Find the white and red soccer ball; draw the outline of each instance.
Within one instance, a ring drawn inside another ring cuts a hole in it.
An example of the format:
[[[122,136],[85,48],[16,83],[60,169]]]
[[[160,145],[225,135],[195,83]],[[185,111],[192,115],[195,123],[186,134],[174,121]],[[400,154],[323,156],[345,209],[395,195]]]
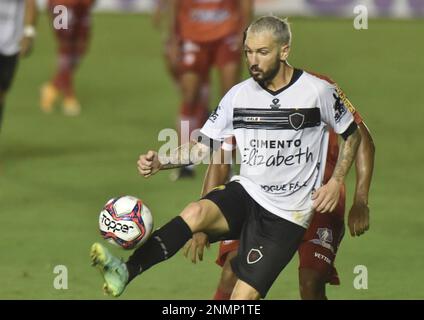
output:
[[[143,244],[147,240],[151,233],[153,228],[153,220],[152,215],[148,207],[138,198],[131,196],[120,196],[122,197],[113,198],[108,201],[100,213],[99,220],[99,224],[100,232],[103,238],[112,244],[117,245],[125,249],[132,249]]]

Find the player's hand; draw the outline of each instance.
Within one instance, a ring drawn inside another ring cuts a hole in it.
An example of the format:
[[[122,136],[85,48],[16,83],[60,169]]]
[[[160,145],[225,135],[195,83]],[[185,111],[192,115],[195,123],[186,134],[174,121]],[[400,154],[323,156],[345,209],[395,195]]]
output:
[[[33,46],[34,40],[34,38],[32,37],[23,37],[21,41],[21,47],[20,56],[23,57],[27,57],[31,54]]]
[[[338,182],[335,178],[331,178],[327,183],[319,188],[312,196],[312,200],[314,200],[313,204],[313,208],[318,212],[324,213],[331,212],[335,209],[339,199],[342,183]]]
[[[364,202],[355,202],[352,206],[349,212],[348,219],[348,225],[350,232],[351,236],[359,236],[369,229],[369,209],[368,205]]]
[[[147,178],[159,171],[161,167],[161,164],[158,157],[158,153],[150,150],[147,154],[140,155],[139,159],[137,162],[138,172],[146,178]]]
[[[211,247],[208,241],[208,236],[204,233],[202,232],[198,232],[193,234],[192,239],[191,239],[185,244],[184,249],[184,256],[187,258],[191,259],[192,263],[196,263],[197,261],[197,257],[201,262],[203,259],[203,255],[205,246],[207,248]]]

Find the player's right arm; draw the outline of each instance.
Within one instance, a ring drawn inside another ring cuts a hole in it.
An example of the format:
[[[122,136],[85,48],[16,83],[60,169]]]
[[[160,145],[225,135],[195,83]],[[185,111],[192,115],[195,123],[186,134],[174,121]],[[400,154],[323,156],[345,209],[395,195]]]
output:
[[[232,127],[233,113],[232,100],[239,87],[235,86],[225,95],[213,113],[206,122],[200,131],[202,140],[192,140],[172,151],[169,156],[163,156],[159,157],[158,153],[154,151],[150,151],[146,154],[141,155],[137,163],[139,173],[147,178],[161,170],[171,169],[200,163],[207,157],[211,155],[211,141],[223,141],[228,138],[233,136],[233,125]]]
[[[159,154],[155,151],[150,150],[145,154],[140,155],[137,165],[139,173],[147,178],[161,170],[173,169],[199,163],[209,155],[211,150],[209,146],[205,144],[193,140],[188,143],[183,145],[172,151],[170,156],[159,157]]]

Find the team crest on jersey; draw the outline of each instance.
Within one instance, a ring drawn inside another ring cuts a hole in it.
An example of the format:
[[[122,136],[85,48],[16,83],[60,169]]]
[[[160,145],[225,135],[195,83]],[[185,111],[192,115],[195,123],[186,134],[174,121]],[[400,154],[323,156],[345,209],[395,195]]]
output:
[[[302,126],[304,123],[305,117],[303,114],[299,113],[294,113],[290,115],[289,116],[289,122],[291,126],[294,130],[299,130]]]
[[[261,251],[258,249],[256,249],[252,248],[249,252],[247,256],[247,263],[249,264],[253,264],[257,262],[262,259],[263,255]]]
[[[280,101],[278,98],[276,98],[272,100],[272,104],[270,105],[271,109],[276,109],[280,108],[281,105],[277,103]]]

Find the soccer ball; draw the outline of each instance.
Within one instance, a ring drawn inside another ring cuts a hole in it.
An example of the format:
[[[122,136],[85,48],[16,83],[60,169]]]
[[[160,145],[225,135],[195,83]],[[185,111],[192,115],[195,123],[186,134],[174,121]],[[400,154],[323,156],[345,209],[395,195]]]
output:
[[[117,245],[125,249],[132,249],[143,244],[147,240],[151,233],[153,228],[153,218],[149,209],[140,199],[132,196],[120,196],[122,197],[113,198],[108,201],[100,213],[99,220],[99,224],[100,232],[103,238],[112,244]]]

